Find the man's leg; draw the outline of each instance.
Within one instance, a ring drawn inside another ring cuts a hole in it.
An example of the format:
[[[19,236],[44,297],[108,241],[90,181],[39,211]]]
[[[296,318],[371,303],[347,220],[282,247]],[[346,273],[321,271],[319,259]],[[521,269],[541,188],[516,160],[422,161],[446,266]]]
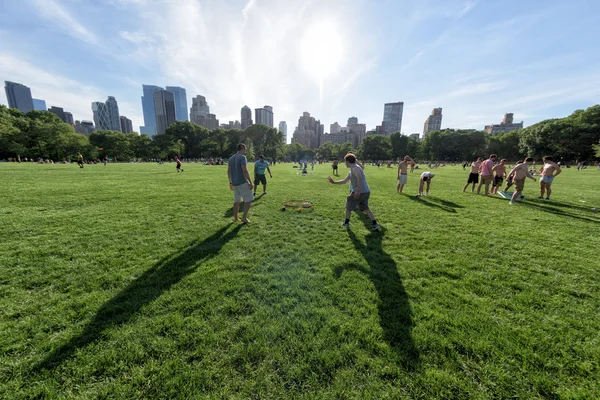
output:
[[[428,196],[430,188],[430,184],[431,180],[428,180],[427,183],[426,192],[426,196]]]
[[[242,222],[246,223],[250,221],[247,218],[249,210],[251,206],[251,202],[244,202],[244,208],[243,213]]]
[[[485,186],[485,194],[486,196],[489,195],[489,189],[490,183],[487,179],[486,181]]]
[[[473,182],[472,185],[472,193],[474,193],[477,182]]]
[[[263,186],[263,194],[266,194],[266,191],[267,183],[264,183]]]
[[[543,176],[540,181],[540,197],[538,198],[543,198],[545,193],[545,182],[543,180]]]
[[[400,184],[402,185],[398,185],[400,186],[400,190],[399,193],[402,193],[404,185],[405,184]]]
[[[421,195],[423,190],[423,183],[424,183],[422,179],[421,178],[418,191],[418,195]]]
[[[463,192],[465,192],[467,187],[469,186],[469,182],[468,182],[464,185],[463,190]]]
[[[234,202],[233,205],[233,213],[234,221],[238,221],[239,220],[238,218],[239,202]]]
[[[551,195],[552,191],[551,188],[551,184],[549,183],[547,183],[545,184],[547,193],[546,198],[547,199],[549,199]]]
[[[480,190],[483,185],[483,179],[481,179],[481,181],[478,186],[477,189],[477,194],[480,194]]]

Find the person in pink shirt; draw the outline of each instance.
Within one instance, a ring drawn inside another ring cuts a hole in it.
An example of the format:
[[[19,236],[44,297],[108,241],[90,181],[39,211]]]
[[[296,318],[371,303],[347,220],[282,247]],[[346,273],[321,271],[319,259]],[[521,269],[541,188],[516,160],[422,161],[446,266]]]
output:
[[[492,169],[494,165],[498,155],[491,154],[489,158],[481,163],[480,170],[481,180],[479,184],[477,193],[479,194],[481,189],[482,185],[485,185],[485,195],[487,196],[489,193],[489,187],[492,182],[494,178]]]

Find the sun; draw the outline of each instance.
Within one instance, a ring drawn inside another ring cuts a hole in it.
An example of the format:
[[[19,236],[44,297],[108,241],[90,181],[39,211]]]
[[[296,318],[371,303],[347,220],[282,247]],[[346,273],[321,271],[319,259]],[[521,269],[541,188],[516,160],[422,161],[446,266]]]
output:
[[[337,26],[329,21],[321,21],[308,27],[302,39],[301,52],[302,61],[307,71],[321,82],[326,78],[334,74],[341,65],[343,53],[343,41]]]

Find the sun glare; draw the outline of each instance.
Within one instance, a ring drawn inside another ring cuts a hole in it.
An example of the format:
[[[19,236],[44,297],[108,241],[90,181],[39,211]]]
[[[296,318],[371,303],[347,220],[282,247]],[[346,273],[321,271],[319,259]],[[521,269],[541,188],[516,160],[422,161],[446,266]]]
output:
[[[301,55],[304,66],[311,75],[318,79],[321,91],[324,79],[332,75],[341,66],[343,51],[343,45],[341,36],[337,27],[329,21],[322,21],[311,26],[307,29],[302,40]]]

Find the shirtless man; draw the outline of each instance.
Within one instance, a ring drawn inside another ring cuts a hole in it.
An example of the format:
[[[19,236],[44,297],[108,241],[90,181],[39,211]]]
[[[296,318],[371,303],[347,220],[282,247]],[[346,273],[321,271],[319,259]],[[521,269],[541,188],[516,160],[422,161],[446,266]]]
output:
[[[465,192],[468,186],[472,183],[472,193],[474,192],[475,186],[479,181],[479,175],[478,173],[481,165],[482,159],[478,158],[475,162],[471,163],[470,172],[468,180],[463,189],[463,192]]]
[[[554,162],[552,156],[547,156],[543,158],[544,164],[540,172],[541,176],[540,183],[540,194],[539,198],[542,199],[544,198],[544,193],[546,190],[546,200],[550,200],[550,196],[552,192],[551,187],[554,177],[558,175],[562,172],[560,166]]]
[[[495,173],[494,181],[492,184],[492,194],[497,194],[498,190],[498,188],[502,185],[504,178],[506,175],[506,164],[505,166],[506,160],[502,159],[499,164],[495,165],[492,169],[492,172]]]
[[[533,158],[529,157],[524,160],[524,162],[517,165],[510,171],[509,176],[514,176],[513,180],[515,188],[513,195],[509,204],[512,205],[516,205],[515,201],[521,194],[524,188],[525,179],[528,177],[535,182],[537,180],[529,174],[529,165],[533,162]]]
[[[414,160],[408,156],[405,156],[403,160],[404,161],[399,162],[398,167],[398,180],[397,193],[402,193],[404,185],[406,184],[407,180],[407,175],[409,163],[415,162],[414,161]]]
[[[481,173],[481,181],[478,186],[478,195],[482,186],[485,185],[485,195],[487,196],[489,193],[489,186],[492,182],[494,178],[493,175],[492,169],[497,158],[496,154],[491,154],[489,158],[481,163],[480,169]]]

